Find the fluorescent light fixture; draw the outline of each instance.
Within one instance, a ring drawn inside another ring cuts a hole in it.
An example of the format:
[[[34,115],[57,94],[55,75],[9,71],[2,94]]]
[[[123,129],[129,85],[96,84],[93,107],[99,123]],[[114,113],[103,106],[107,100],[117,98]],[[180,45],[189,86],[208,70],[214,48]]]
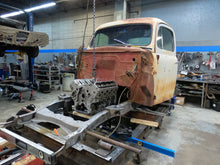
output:
[[[25,13],[22,11],[17,11],[19,12],[14,12],[7,14],[2,15],[0,16],[1,18],[5,18],[19,15]]]
[[[57,4],[54,2],[50,2],[52,3],[49,3],[41,5],[27,9],[23,9],[25,10],[23,11],[19,11],[10,13],[1,15],[0,17],[2,18],[6,18],[19,15],[24,13],[24,11],[26,12],[30,12],[45,8],[52,7],[50,6],[54,6]]]
[[[55,2],[50,2],[52,3],[49,3],[38,6],[27,9],[23,10],[26,12],[29,12],[41,9],[46,8],[53,6],[57,5],[56,4]]]

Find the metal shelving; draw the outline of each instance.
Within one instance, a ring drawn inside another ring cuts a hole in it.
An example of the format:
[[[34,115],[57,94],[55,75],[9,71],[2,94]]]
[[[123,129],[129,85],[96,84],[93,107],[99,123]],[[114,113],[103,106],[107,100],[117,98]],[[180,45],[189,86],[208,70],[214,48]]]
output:
[[[206,107],[206,102],[208,95],[211,95],[213,94],[217,97],[215,98],[219,98],[220,93],[219,90],[218,85],[219,87],[220,83],[219,81],[199,81],[193,80],[181,79],[177,79],[176,91],[176,95],[181,96],[198,97],[202,98],[201,99],[201,107]],[[191,84],[197,84],[198,86],[198,88],[193,87]],[[189,87],[190,86],[192,87]]]
[[[51,88],[55,86],[60,85],[60,68],[57,66],[41,65],[36,65],[35,63],[34,68],[34,79],[35,81],[40,83],[41,82],[48,82],[48,83],[50,87]]]

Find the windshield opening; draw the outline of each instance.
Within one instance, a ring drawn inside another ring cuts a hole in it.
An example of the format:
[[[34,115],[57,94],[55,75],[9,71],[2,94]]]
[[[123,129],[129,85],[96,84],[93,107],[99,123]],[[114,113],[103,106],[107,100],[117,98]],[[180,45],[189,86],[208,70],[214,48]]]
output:
[[[124,45],[128,44],[129,45],[142,46],[146,46],[150,44],[151,40],[152,33],[152,29],[150,24],[131,24],[127,25],[123,25],[106,28],[98,30],[95,34],[95,47],[108,46],[114,45],[115,46],[120,45]],[[90,47],[93,47],[94,37],[90,45]],[[117,41],[121,41],[121,43],[119,42]]]

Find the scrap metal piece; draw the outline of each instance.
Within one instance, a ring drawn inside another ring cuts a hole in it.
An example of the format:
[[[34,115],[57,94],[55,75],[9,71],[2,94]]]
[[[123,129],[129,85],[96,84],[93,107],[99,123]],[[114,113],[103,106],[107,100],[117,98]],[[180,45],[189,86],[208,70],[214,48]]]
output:
[[[99,140],[98,143],[98,145],[102,147],[103,149],[108,150],[112,150],[113,149],[113,145],[109,143],[102,141],[104,140]]]

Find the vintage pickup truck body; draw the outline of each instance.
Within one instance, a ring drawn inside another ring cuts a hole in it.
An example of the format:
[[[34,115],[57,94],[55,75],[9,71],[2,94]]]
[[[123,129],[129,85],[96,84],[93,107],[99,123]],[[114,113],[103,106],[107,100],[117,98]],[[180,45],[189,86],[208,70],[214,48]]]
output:
[[[79,79],[87,79],[92,78],[92,72],[94,69],[94,62],[95,60],[96,78],[99,81],[115,81],[119,86],[128,88],[130,92],[129,96],[129,100],[140,105],[153,106],[168,100],[173,97],[176,83],[177,67],[175,34],[172,28],[165,22],[156,18],[138,18],[134,19],[130,19],[117,21],[104,24],[98,27],[95,34],[87,50],[84,50],[81,55],[77,77]],[[93,46],[95,46],[95,57],[93,54]]]

